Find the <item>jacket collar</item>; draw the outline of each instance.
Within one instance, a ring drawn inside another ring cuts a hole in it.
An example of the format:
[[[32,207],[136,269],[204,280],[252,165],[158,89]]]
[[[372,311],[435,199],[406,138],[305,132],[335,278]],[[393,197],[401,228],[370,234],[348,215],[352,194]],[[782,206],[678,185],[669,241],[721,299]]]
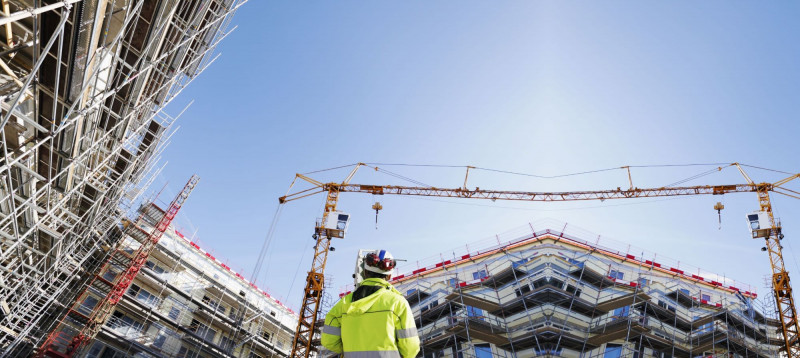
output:
[[[364,280],[363,280],[360,285],[376,286],[378,285],[386,287],[387,286],[392,286],[387,281],[379,278],[368,278]]]
[[[394,292],[398,294],[400,294],[400,292],[395,289],[390,283],[385,280],[378,278],[369,278],[362,281],[360,285],[375,286],[380,286],[385,287]]]

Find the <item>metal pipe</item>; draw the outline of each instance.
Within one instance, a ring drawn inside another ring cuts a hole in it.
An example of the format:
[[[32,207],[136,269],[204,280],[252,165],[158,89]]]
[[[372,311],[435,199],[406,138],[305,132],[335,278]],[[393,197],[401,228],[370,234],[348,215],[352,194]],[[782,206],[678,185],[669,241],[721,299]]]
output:
[[[24,43],[17,46],[4,51],[0,52],[0,57],[10,54],[12,54],[31,46],[35,43],[34,42],[33,40]]]
[[[19,11],[1,19],[0,20],[0,25],[4,25],[12,22],[27,18],[49,11],[53,10],[78,2],[83,0],[65,0],[52,4],[33,9],[28,9]]]
[[[33,67],[25,82],[20,94],[16,96],[9,108],[14,108],[27,90],[30,84],[36,76],[36,74],[41,66],[46,56],[42,56]],[[45,47],[44,52],[49,52],[57,37],[63,36],[64,27],[69,15],[69,9],[67,12],[62,14],[60,22],[49,41]],[[11,115],[11,111],[9,111],[2,119],[0,123],[0,127],[4,127]]]
[[[0,68],[2,68],[12,79],[15,83],[21,87],[25,86],[24,85],[24,84],[7,64],[1,58],[0,61]]]

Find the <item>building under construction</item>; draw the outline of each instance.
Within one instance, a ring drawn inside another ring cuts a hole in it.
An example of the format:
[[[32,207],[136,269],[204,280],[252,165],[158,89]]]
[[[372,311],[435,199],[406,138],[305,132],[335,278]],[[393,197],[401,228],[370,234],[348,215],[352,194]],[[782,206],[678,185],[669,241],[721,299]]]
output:
[[[212,53],[227,34],[229,22],[243,0],[0,0],[0,137],[0,357],[266,357],[287,355],[296,315],[174,229],[171,222],[196,181],[191,181],[170,206],[161,209],[141,196],[159,171],[156,165],[175,120],[163,109],[213,61]],[[764,316],[775,308],[755,307],[755,290],[721,277],[627,250],[623,251],[585,240],[591,236],[533,229],[513,240],[438,259],[394,279],[414,307],[423,343],[422,356],[527,356],[692,357],[704,355],[770,357],[780,355],[780,322]],[[766,237],[776,234],[771,224]]]
[[[144,267],[130,286],[111,317],[87,349],[86,357],[263,357],[288,357],[297,315],[277,300],[193,242],[179,231],[171,228],[164,233],[157,249],[151,254]],[[127,232],[121,246],[123,251],[134,252],[164,213],[158,206],[151,204],[142,207],[141,214],[136,222],[129,223]],[[99,292],[92,290],[81,302],[83,312],[87,313],[100,301]],[[112,265],[102,273],[111,281],[122,270]]]
[[[0,160],[0,356],[27,356],[38,347],[105,261],[108,248],[115,247],[120,239],[119,220],[136,209],[143,189],[147,187],[158,168],[154,166],[175,118],[162,111],[213,59],[210,55],[225,35],[233,13],[244,1],[235,0],[1,0],[3,16],[0,23],[0,117],[2,156]]]
[[[414,268],[395,277],[393,283],[405,296],[413,308],[422,344],[420,355],[427,357],[517,357],[552,356],[575,357],[778,357],[782,346],[780,322],[764,315],[774,315],[774,306],[762,305],[754,289],[729,279],[641,251],[620,245],[579,230],[534,229],[530,227],[512,234],[513,239],[505,242],[496,236],[485,242],[470,245],[460,253],[444,255],[416,264]]]

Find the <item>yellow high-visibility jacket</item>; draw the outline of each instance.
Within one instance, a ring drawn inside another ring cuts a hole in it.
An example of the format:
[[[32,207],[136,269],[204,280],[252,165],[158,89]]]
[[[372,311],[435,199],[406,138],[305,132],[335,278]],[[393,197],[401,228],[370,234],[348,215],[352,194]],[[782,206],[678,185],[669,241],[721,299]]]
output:
[[[391,284],[381,279],[371,278],[363,281],[356,290],[339,300],[327,315],[322,331],[321,344],[335,353],[344,353],[344,358],[405,358],[411,358],[416,356],[420,348],[420,343],[411,308],[405,298]]]

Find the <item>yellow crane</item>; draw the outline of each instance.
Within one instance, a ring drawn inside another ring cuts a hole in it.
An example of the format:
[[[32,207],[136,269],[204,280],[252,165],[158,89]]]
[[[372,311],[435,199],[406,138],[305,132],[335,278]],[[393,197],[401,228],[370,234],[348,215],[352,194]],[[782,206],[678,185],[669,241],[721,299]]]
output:
[[[780,319],[786,353],[789,358],[800,358],[800,328],[788,273],[785,268],[780,241],[783,237],[779,223],[774,219],[769,192],[777,192],[800,200],[800,193],[783,187],[788,182],[800,178],[800,174],[795,174],[773,183],[755,183],[737,162],[730,165],[738,168],[745,180],[746,184],[714,185],[649,188],[637,188],[621,189],[586,191],[541,192],[470,189],[466,187],[470,167],[468,165],[463,188],[438,188],[434,187],[358,184],[350,183],[358,169],[366,164],[359,162],[341,183],[324,183],[298,173],[290,188],[300,179],[311,184],[311,188],[292,193],[279,198],[280,204],[321,193],[327,193],[322,220],[317,222],[315,230],[316,245],[311,269],[308,274],[296,332],[293,341],[292,358],[307,358],[312,350],[312,341],[324,284],[324,271],[331,239],[343,236],[349,217],[336,211],[339,194],[344,192],[378,195],[396,195],[497,200],[548,202],[591,200],[628,199],[654,197],[705,195],[719,195],[733,193],[756,193],[759,201],[759,214],[751,228],[753,238],[764,238],[766,245],[762,250],[768,252],[772,271],[772,287]],[[718,204],[714,209],[721,210],[722,206]]]

